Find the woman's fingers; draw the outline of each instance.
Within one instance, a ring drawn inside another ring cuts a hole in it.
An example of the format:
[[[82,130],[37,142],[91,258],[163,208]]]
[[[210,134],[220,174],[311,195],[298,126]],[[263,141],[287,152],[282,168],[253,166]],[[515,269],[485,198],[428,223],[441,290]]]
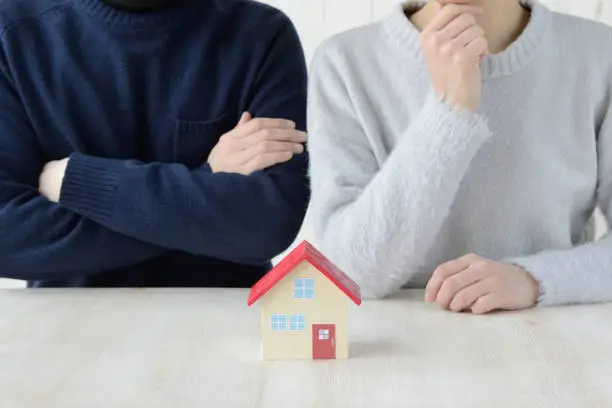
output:
[[[465,13],[460,15],[450,23],[446,27],[439,31],[438,35],[440,43],[448,43],[463,33],[470,28],[476,26],[477,23],[474,15]]]
[[[468,58],[472,57],[476,59],[488,53],[488,44],[487,40],[483,37],[477,37],[468,44],[463,50],[463,54]]]
[[[443,264],[436,269],[428,283],[425,292],[425,298],[427,302],[431,302],[435,301],[443,284],[446,279],[468,268],[471,264],[476,262],[481,259],[479,256],[473,254],[469,254]]]
[[[441,4],[441,5],[458,4],[472,4],[470,3],[474,0],[437,0],[435,1]]]
[[[436,14],[424,30],[424,32],[436,32],[440,31],[450,24],[454,19],[463,14],[478,14],[482,13],[482,7],[472,6],[474,5],[452,4],[446,6]]]
[[[489,278],[488,279],[480,280],[464,288],[456,293],[449,304],[449,310],[456,312],[460,312],[471,308],[474,303],[480,298],[489,294],[494,290],[494,286]]]
[[[474,267],[474,265],[479,265],[477,264],[472,264],[462,271],[447,278],[442,284],[435,301],[441,308],[455,310],[452,306],[453,302],[458,303],[456,302],[462,303],[463,295],[459,295],[469,287],[473,286],[486,277],[486,271],[482,268]]]
[[[499,300],[500,295],[496,292],[492,292],[478,298],[478,299],[474,301],[471,307],[471,312],[475,314],[483,314],[488,313],[501,308],[501,303]]]
[[[477,38],[482,37],[484,38],[484,31],[481,27],[477,25],[473,25],[461,33],[452,40],[451,41],[451,46],[456,49],[464,48],[470,43]]]

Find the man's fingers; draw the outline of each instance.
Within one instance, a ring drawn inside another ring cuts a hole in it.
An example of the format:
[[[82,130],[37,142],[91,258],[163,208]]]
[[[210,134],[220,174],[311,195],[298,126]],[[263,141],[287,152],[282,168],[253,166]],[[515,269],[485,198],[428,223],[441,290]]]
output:
[[[281,152],[290,152],[293,154],[299,154],[304,151],[304,147],[302,144],[282,141],[270,140],[266,140],[250,146],[242,152],[239,153],[240,156],[239,163],[247,163],[256,157],[256,156],[268,153]]]
[[[240,168],[240,173],[247,174],[290,160],[294,155],[304,153],[307,133],[295,129],[295,122],[273,119],[253,119],[228,135],[230,137],[225,140],[234,161]],[[252,126],[256,122],[256,126]]]
[[[452,304],[460,293],[467,288],[472,286],[486,277],[486,271],[482,268],[477,268],[472,264],[462,271],[447,278],[442,284],[435,301],[441,308],[454,310]],[[460,296],[460,300],[464,296]]]
[[[277,151],[275,152],[266,153],[258,155],[251,160],[244,166],[247,174],[250,174],[257,171],[262,170],[277,164],[283,163],[289,161],[293,157],[293,153],[289,151]]]
[[[274,141],[283,142],[287,142],[300,145],[306,142],[307,138],[307,133],[295,130],[279,129],[265,129],[251,134],[246,137],[239,138],[232,141],[235,145],[236,150],[241,151],[251,150],[265,142]]]
[[[458,312],[471,308],[475,301],[481,297],[486,296],[494,290],[494,286],[490,280],[484,279],[476,282],[471,285],[464,288],[456,293],[449,304],[449,308],[451,311]]]
[[[437,297],[439,291],[442,285],[447,278],[466,269],[474,262],[480,259],[477,255],[469,254],[441,265],[435,270],[427,285],[425,292],[425,300],[428,302],[433,302]]]
[[[499,294],[495,292],[492,292],[480,297],[472,304],[471,309],[472,313],[477,314],[484,314],[501,308],[502,306],[499,298]]]
[[[285,141],[297,143],[302,143],[306,142],[307,138],[307,133],[295,130],[279,129],[264,129],[250,135],[245,141],[248,145],[259,143],[265,141]]]
[[[257,157],[266,154],[278,152],[288,152],[292,155],[304,153],[304,145],[299,142],[295,142],[269,139],[261,139],[254,143],[251,143],[243,150],[237,153],[237,162],[246,165]],[[248,138],[243,140],[249,140]]]
[[[424,32],[436,32],[441,30],[446,27],[449,23],[462,14],[481,14],[484,10],[480,7],[468,4],[448,4],[439,11],[424,30]]]
[[[238,123],[235,128],[237,128],[249,122],[252,118],[251,114],[248,112],[244,112],[241,116],[241,117]]]
[[[241,126],[234,132],[233,136],[238,137],[245,137],[250,135],[256,132],[266,129],[295,129],[297,125],[293,121],[282,119],[256,118],[252,119],[245,124]]]

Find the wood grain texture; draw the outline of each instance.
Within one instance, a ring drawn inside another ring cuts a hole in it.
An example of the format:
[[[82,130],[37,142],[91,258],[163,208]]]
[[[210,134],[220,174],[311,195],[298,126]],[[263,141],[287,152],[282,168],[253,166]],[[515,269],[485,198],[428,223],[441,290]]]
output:
[[[612,305],[570,307],[481,316],[445,312],[422,302],[422,292],[407,292],[397,299],[365,303],[360,307],[352,307],[350,322],[351,359],[342,361],[261,362],[259,338],[260,308],[246,306],[247,290],[65,290],[0,290],[0,408],[70,408],[265,407],[320,408],[396,407],[477,408],[482,407],[599,408],[612,406],[612,342]]]

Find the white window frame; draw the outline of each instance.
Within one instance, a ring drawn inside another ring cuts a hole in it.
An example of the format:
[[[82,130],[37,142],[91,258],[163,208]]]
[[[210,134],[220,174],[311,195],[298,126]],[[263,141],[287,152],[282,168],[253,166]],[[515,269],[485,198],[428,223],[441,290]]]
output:
[[[285,313],[274,313],[270,315],[270,327],[272,331],[287,331],[289,326],[288,315]],[[284,328],[280,327],[282,322],[284,322]],[[275,321],[276,323],[276,328],[275,325]]]
[[[306,315],[302,313],[297,313],[295,314],[291,314],[289,317],[289,331],[296,332],[305,331],[306,329]],[[295,321],[295,325],[294,327],[294,323]]]
[[[294,298],[296,299],[305,300],[314,299],[315,296],[314,291],[314,278],[295,278],[294,283]]]

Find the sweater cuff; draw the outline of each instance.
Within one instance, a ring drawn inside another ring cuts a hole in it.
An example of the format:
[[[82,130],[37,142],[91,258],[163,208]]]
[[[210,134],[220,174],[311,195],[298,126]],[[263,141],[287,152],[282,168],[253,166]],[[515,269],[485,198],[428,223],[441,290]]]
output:
[[[122,166],[121,161],[103,158],[98,158],[76,153],[71,155],[68,164],[62,184],[60,199],[60,204],[65,207],[87,218],[100,222],[106,221],[112,218],[115,202],[115,193],[117,189]]]
[[[429,113],[427,117],[432,127],[441,130],[446,130],[440,134],[452,134],[457,133],[470,135],[472,140],[479,144],[491,136],[491,132],[488,125],[487,118],[481,114],[464,108],[452,106],[448,103],[444,101],[442,97],[437,95],[431,90],[425,103],[425,108]]]
[[[512,258],[504,260],[505,263],[516,265],[522,268],[532,275],[539,285],[540,291],[537,303],[538,306],[549,306],[581,302],[580,295],[580,285],[568,285],[568,283],[578,282],[572,274],[573,268],[558,262],[553,253],[542,253],[524,257]]]
[[[407,132],[413,134],[413,137],[404,137],[402,141],[404,148],[414,152],[418,152],[417,156],[427,156],[431,154],[440,165],[457,160],[462,162],[469,163],[485,141],[492,136],[485,116],[468,110],[452,107],[431,91],[428,96],[420,113]],[[431,155],[424,161],[431,163]]]

